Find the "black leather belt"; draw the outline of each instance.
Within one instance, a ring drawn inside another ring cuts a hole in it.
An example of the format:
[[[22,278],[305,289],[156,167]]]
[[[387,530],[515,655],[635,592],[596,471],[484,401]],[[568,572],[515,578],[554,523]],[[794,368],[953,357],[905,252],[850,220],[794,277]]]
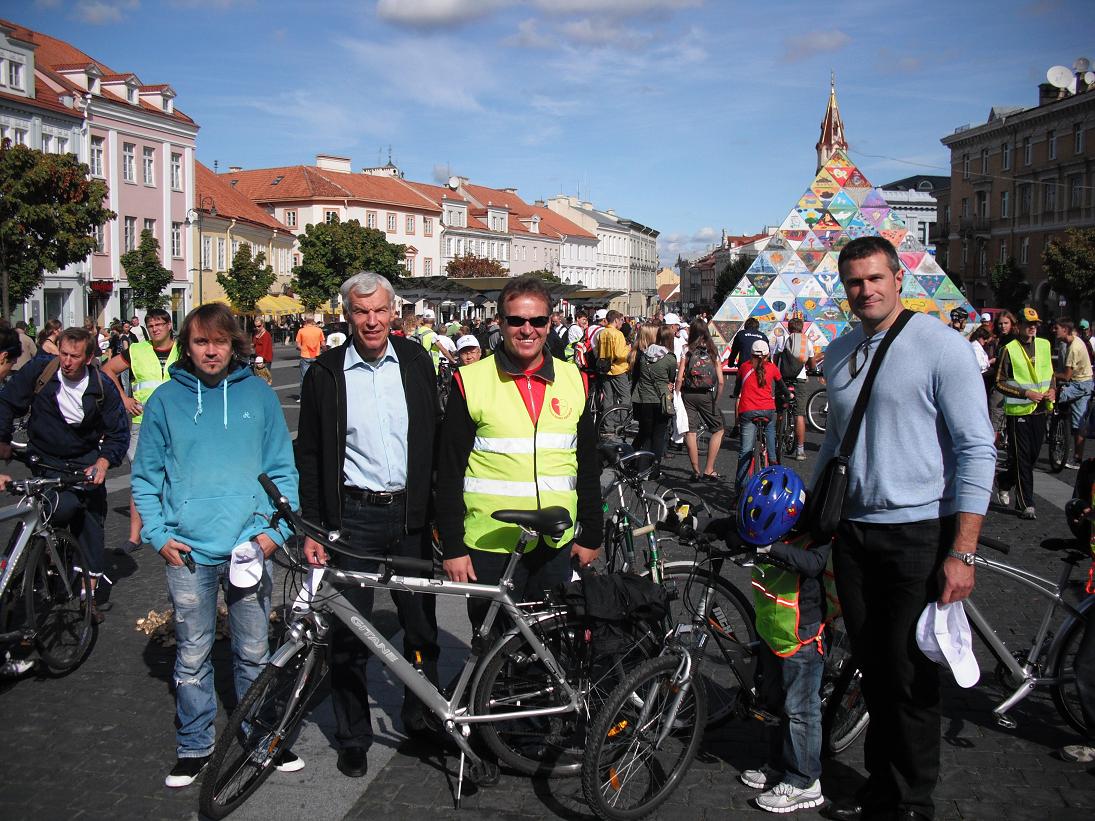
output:
[[[390,505],[401,499],[407,494],[405,489],[390,492],[384,491],[379,492],[358,488],[354,486],[344,485],[343,490],[344,495],[350,498],[358,500],[370,505],[383,506]]]

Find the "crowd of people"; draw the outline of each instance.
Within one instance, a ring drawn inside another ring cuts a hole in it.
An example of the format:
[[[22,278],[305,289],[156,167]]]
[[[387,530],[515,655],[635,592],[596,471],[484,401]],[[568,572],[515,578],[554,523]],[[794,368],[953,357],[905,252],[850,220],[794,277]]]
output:
[[[432,557],[431,524],[435,523],[448,579],[496,582],[519,539],[518,527],[492,519],[494,510],[563,507],[571,524],[559,538],[542,538],[519,564],[514,596],[532,600],[598,559],[604,533],[595,416],[612,406],[631,406],[639,426],[633,444],[663,458],[668,442],[683,442],[696,481],[731,494],[714,468],[722,437],[723,365],[704,315],[687,324],[672,313],[634,321],[608,308],[564,318],[541,279],[517,276],[501,292],[495,318],[440,325],[432,312],[400,321],[397,296],[385,277],[362,271],[342,285],[346,331],[304,322],[293,338],[301,352],[298,436],[292,441],[279,400],[250,365],[253,352],[272,362],[274,334],[259,321],[248,335],[225,305],[207,304],[190,311],[176,335],[168,312],[149,311],[140,335],[106,357],[90,328],[51,329],[27,360],[28,328],[0,328],[0,458],[10,457],[14,420],[30,411],[29,447],[49,465],[76,463],[88,474],[86,487],[60,493],[57,512],[86,550],[97,583],[104,569],[105,475],[130,455],[132,507],[127,553],[147,544],[161,557],[175,617],[175,761],[164,782],[175,789],[194,783],[213,753],[216,711],[211,654],[219,591],[227,602],[235,692],[241,698],[268,660],[273,554],[290,534],[269,524],[274,507],[255,478],[265,472],[308,521],[345,534],[349,552],[334,552],[309,539],[302,548],[311,565],[372,569],[377,556]],[[989,400],[970,403],[970,387],[981,379],[997,393],[1013,460],[1008,467],[1021,502],[1033,498],[1025,460],[1045,423],[1034,419],[1059,395],[1091,395],[1090,351],[1068,321],[1057,322],[1058,355],[1040,336],[1037,312],[997,318],[999,332],[974,330],[969,339],[901,304],[902,267],[891,244],[869,236],[849,243],[840,254],[840,274],[858,325],[825,349],[830,420],[811,482],[780,466],[737,478],[737,539],[757,551],[762,570],[753,583],[762,652],[762,704],[778,718],[763,765],[741,773],[761,809],[783,813],[821,805],[819,673],[832,597],[838,595],[871,718],[865,749],[867,784],[824,810],[833,818],[932,818],[939,770],[940,720],[939,667],[916,648],[916,623],[927,606],[950,606],[968,596],[974,584],[973,553],[995,483],[996,447]],[[793,317],[782,337],[769,340],[748,322],[729,347],[742,448],[771,429],[762,423],[822,356]],[[329,637],[337,769],[349,778],[365,776],[373,737],[365,648],[347,627],[334,623]],[[405,657],[431,682],[438,682],[438,628],[433,597],[395,593]],[[848,481],[832,533],[817,533],[816,513],[831,463],[844,459]],[[414,694],[405,693],[400,716],[406,733],[443,743]],[[1091,727],[1095,634],[1089,630],[1075,665]],[[1073,507],[1078,527],[1090,510],[1092,467]],[[373,606],[370,588],[345,591],[366,618]],[[274,764],[284,772],[305,767],[299,756],[282,748]],[[447,404],[437,401],[441,371],[450,370]],[[712,434],[702,463],[695,441],[701,428]],[[485,615],[469,602],[473,627]]]

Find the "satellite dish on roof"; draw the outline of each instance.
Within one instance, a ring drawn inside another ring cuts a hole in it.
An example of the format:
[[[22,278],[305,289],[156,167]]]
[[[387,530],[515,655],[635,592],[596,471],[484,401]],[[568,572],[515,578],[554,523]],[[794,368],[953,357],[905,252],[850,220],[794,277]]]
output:
[[[1095,81],[1095,71],[1087,71],[1084,76],[1084,80],[1087,85],[1092,85]]]
[[[450,176],[447,182],[447,186],[454,191],[458,189],[460,184],[460,181],[458,177],[454,175],[455,176]]]
[[[1073,71],[1064,66],[1058,65],[1050,68],[1047,72],[1047,79],[1049,83],[1058,88],[1068,88],[1074,79]]]
[[[1089,71],[1092,67],[1091,60],[1085,57],[1078,57],[1074,63],[1073,70],[1077,73],[1084,73]]]

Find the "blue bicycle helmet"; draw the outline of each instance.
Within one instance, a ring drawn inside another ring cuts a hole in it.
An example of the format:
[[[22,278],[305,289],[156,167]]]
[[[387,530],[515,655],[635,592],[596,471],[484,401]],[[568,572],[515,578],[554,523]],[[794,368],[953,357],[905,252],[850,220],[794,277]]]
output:
[[[806,492],[804,483],[794,471],[782,466],[777,465],[766,468],[752,476],[745,486],[738,503],[738,532],[743,541],[752,545],[772,544],[786,535],[798,521],[805,506]]]

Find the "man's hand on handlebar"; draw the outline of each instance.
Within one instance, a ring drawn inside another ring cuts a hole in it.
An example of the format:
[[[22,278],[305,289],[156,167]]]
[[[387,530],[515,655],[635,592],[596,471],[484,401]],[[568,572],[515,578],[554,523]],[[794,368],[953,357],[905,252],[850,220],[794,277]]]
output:
[[[309,564],[314,567],[323,567],[327,565],[328,559],[327,553],[321,544],[310,537],[306,537],[304,541],[303,550],[305,558]]]
[[[575,542],[572,546],[571,552],[571,556],[578,559],[579,566],[583,568],[587,567],[595,561],[600,552],[600,548],[587,548],[580,545]]]
[[[477,578],[470,555],[463,556],[444,560],[443,565],[444,570],[450,581],[457,582],[476,582]]]
[[[185,563],[182,557],[184,553],[190,553],[191,549],[189,546],[173,538],[172,538],[159,550],[160,554],[167,564],[172,566],[179,567],[183,566]]]
[[[13,480],[11,476],[4,474],[0,474],[0,490],[4,490],[8,489],[9,485]]]
[[[105,481],[110,462],[103,458],[98,458],[95,463],[84,471],[91,484],[95,486],[101,485]]]

